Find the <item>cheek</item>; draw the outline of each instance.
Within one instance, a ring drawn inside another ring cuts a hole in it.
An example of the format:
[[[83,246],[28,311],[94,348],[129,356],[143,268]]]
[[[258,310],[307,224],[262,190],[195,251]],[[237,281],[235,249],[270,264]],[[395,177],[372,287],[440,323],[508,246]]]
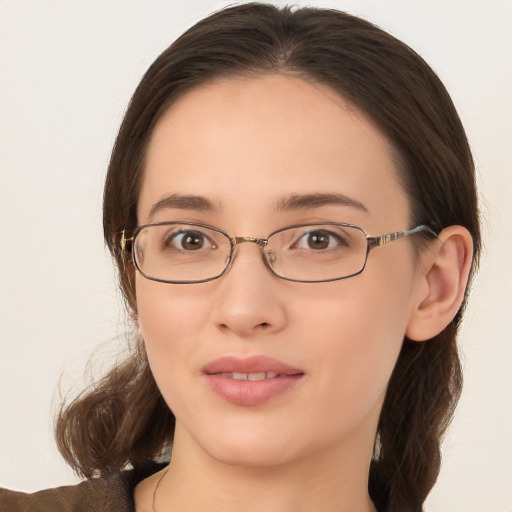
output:
[[[149,281],[137,276],[137,306],[140,332],[145,342],[148,359],[155,379],[164,396],[168,390],[172,390],[174,379],[180,379],[180,372],[184,371],[183,361],[190,361],[196,348],[198,335],[205,324],[205,320],[202,313],[201,300],[187,300],[191,290],[179,285],[173,285]]]
[[[318,327],[309,330],[318,338],[311,357],[328,361],[331,354],[330,365],[333,372],[342,367],[347,381],[356,383],[367,380],[371,376],[373,381],[381,371],[388,374],[388,368],[393,366],[402,342],[405,329],[396,308],[392,307],[389,300],[383,302],[380,297],[365,295],[364,300],[359,301],[353,296],[347,301],[324,300],[320,302],[314,308],[309,307],[311,323]],[[359,375],[356,379],[350,378]]]
[[[365,401],[367,406],[383,397],[389,380],[401,348],[409,317],[411,294],[411,285],[407,267],[399,272],[391,270],[387,273],[379,272],[379,282],[371,270],[349,280],[341,281],[331,288],[325,287],[316,297],[310,296],[307,304],[302,305],[299,309],[307,312],[307,320],[303,314],[304,331],[308,331],[314,340],[309,355],[313,365],[322,368],[319,387],[332,389],[332,395],[336,395],[340,403],[354,403],[359,401],[362,408]],[[359,406],[355,404],[352,410],[357,411]]]
[[[169,341],[179,342],[197,330],[200,320],[203,301],[198,293],[194,294],[193,285],[175,285],[151,281],[137,275],[136,282],[136,295],[138,316],[141,333],[151,349],[159,350],[166,347],[171,348]]]

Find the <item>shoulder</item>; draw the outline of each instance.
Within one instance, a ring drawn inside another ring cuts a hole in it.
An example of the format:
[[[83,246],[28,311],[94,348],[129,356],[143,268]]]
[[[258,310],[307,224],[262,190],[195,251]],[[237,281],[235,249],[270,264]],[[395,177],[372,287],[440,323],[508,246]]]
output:
[[[86,480],[74,486],[67,486],[44,490],[33,493],[18,492],[0,488],[0,512],[134,512],[133,491],[135,486],[141,481],[162,468],[162,464],[153,464],[146,467],[116,473],[107,478],[99,478]]]
[[[117,495],[120,481],[120,475],[115,475],[107,479],[99,478],[84,481],[77,485],[44,490],[33,493],[25,493],[0,489],[0,510],[8,512],[49,512],[53,511],[72,512],[83,512],[95,510],[102,511],[130,511],[128,507],[112,509],[107,507],[110,500],[109,495],[113,493]]]

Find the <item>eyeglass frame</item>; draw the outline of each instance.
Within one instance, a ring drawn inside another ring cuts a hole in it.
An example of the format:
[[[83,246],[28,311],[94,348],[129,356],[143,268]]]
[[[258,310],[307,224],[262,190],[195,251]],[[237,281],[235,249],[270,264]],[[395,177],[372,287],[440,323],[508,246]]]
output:
[[[123,254],[127,251],[131,252],[132,261],[137,271],[145,278],[153,281],[171,284],[195,284],[213,281],[225,275],[233,264],[237,247],[243,242],[254,243],[260,247],[264,263],[273,275],[281,279],[294,282],[311,283],[331,282],[350,278],[362,273],[366,267],[369,253],[373,249],[415,234],[423,233],[431,239],[438,239],[437,233],[428,225],[422,224],[408,230],[403,230],[384,234],[377,236],[369,236],[362,227],[350,223],[328,222],[302,223],[283,227],[272,232],[265,238],[246,236],[232,236],[221,229],[205,224],[190,222],[168,221],[144,224],[136,227],[131,237],[126,237],[125,229],[122,230],[119,244]],[[268,254],[264,250],[270,237],[285,230],[299,228],[306,226],[339,226],[357,229],[364,234],[367,245],[364,262],[360,270],[346,276],[319,280],[303,280],[285,277],[277,273],[272,267],[268,259]],[[152,277],[143,272],[139,266],[132,248],[138,235],[143,229],[152,226],[172,225],[174,224],[200,227],[215,231],[223,235],[230,241],[231,247],[225,267],[221,273],[213,277],[199,280],[168,280]],[[126,247],[130,244],[130,248]]]

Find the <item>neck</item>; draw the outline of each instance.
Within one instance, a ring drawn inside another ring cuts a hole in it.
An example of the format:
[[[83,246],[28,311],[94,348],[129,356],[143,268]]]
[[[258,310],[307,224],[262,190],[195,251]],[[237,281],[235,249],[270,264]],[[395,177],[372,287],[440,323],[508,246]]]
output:
[[[156,494],[156,512],[179,510],[183,512],[195,512],[202,509],[211,512],[262,512],[374,512],[375,508],[368,495],[367,487],[370,452],[364,458],[354,449],[329,450],[326,454],[316,453],[312,456],[274,465],[250,465],[230,464],[215,459],[202,451],[178,426],[176,432],[171,465],[161,481]]]

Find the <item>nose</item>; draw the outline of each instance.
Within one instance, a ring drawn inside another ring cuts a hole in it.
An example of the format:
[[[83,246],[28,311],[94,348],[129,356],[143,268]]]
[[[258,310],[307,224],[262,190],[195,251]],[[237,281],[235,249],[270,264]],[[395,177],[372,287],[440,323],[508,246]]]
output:
[[[227,273],[218,282],[216,299],[213,308],[213,319],[218,328],[224,331],[233,333],[240,337],[249,337],[261,334],[269,334],[277,332],[284,328],[287,322],[287,317],[283,299],[283,287],[289,284],[275,276],[267,266],[262,256],[263,246],[258,241],[246,239],[242,241],[256,242],[238,245]]]

